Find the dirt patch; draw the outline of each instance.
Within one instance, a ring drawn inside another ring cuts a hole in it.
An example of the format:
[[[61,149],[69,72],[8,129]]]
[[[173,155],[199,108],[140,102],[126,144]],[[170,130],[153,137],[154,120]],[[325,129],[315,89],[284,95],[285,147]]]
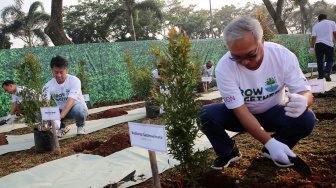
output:
[[[7,139],[5,138],[8,137],[2,134],[0,134],[0,145],[7,145],[8,143]]]
[[[113,109],[109,109],[101,112],[88,115],[87,120],[87,121],[92,120],[102,119],[105,118],[109,118],[121,116],[129,113],[125,112],[127,111],[121,110]]]
[[[88,115],[87,120],[87,121],[101,119],[105,118],[109,118],[121,116],[127,114],[128,114],[126,110],[130,110],[138,108],[144,107],[144,104],[135,104],[137,105],[132,105],[119,108],[114,108],[110,109],[100,112]],[[15,129],[4,133],[0,133],[0,145],[4,145],[8,144],[8,142],[5,135],[20,135],[32,133],[31,128],[27,127],[23,127],[25,128]],[[71,124],[76,122],[75,121],[68,121],[67,124]]]

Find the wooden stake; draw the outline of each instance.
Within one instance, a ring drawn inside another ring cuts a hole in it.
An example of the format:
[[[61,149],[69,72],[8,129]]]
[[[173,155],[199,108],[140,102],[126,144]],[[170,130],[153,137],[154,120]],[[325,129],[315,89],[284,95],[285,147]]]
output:
[[[54,121],[51,121],[52,126],[52,130],[55,146],[55,151],[57,155],[61,155],[61,150],[59,144],[58,138],[56,134],[56,129]]]
[[[149,156],[152,172],[153,180],[154,184],[154,188],[161,188],[160,179],[158,171],[156,156],[156,155],[155,151],[152,151],[148,150]]]

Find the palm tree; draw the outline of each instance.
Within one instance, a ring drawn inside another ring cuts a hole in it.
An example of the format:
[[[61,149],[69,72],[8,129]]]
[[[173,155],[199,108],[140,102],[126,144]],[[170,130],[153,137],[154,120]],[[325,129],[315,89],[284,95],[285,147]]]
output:
[[[134,17],[135,15],[137,19],[137,11],[147,11],[149,10],[155,12],[157,18],[161,20],[162,18],[162,14],[161,9],[158,3],[153,0],[146,0],[138,3],[133,0],[119,0],[119,4],[120,2],[122,6],[107,15],[107,20],[105,25],[106,31],[106,33],[108,29],[111,24],[116,20],[121,17],[123,17],[126,15],[128,16],[130,23],[131,37],[133,41],[136,41],[136,32],[134,26]]]
[[[5,24],[2,30],[3,34],[11,34],[15,37],[17,37],[24,41],[29,47],[36,46],[42,43],[44,45],[48,45],[48,39],[44,32],[42,27],[49,21],[50,17],[49,15],[45,13],[44,8],[42,2],[36,1],[31,5],[27,14],[23,12],[18,4],[6,7],[1,10],[1,16]],[[41,11],[37,11],[40,7]]]

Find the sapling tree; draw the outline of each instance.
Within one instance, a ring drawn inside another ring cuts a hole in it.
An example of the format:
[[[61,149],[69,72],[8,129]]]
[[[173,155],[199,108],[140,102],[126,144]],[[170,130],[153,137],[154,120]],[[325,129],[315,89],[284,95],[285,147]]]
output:
[[[23,99],[20,105],[23,111],[23,116],[27,125],[32,128],[38,128],[41,132],[48,129],[42,125],[42,118],[40,108],[44,106],[48,106],[47,102],[41,95],[43,84],[41,75],[42,65],[35,57],[33,54],[24,54],[24,62],[15,66],[16,71],[17,69],[18,84],[24,86],[24,88],[19,94]]]
[[[156,59],[155,65],[161,64],[161,68],[159,71],[161,79],[158,80],[160,87],[154,88],[153,93],[154,98],[161,104],[163,104],[164,112],[163,117],[165,122],[167,133],[169,152],[173,157],[181,162],[181,163],[178,167],[181,173],[185,174],[188,181],[192,184],[196,184],[197,175],[205,171],[206,152],[195,151],[194,147],[196,138],[200,137],[200,126],[196,123],[199,119],[201,106],[196,100],[199,95],[195,92],[202,77],[201,76],[199,71],[200,65],[200,58],[196,56],[196,62],[191,62],[191,51],[190,53],[191,44],[188,37],[184,31],[171,28],[168,34],[168,41],[167,48],[161,48],[154,44],[152,52]]]
[[[76,76],[80,79],[81,83],[81,87],[83,95],[84,94],[88,94],[89,92],[88,83],[88,79],[86,74],[85,71],[86,62],[82,59],[81,59],[78,64],[78,74]]]
[[[144,100],[148,101],[150,97],[153,79],[152,80],[151,72],[148,68],[143,62],[140,66],[141,67],[136,67],[136,66],[132,58],[130,51],[127,50],[125,53],[124,60],[126,63],[126,71],[129,77],[131,85],[132,90],[135,92],[136,96]]]

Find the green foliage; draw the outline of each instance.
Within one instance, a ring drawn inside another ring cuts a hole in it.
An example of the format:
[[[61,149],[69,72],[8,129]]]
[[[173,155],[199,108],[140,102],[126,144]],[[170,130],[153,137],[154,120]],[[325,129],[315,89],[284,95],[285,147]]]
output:
[[[265,41],[274,41],[275,34],[274,33],[269,26],[270,22],[268,19],[268,15],[263,11],[263,7],[261,5],[260,8],[256,10],[255,10],[254,14],[256,18],[260,23],[262,27]]]
[[[80,79],[81,83],[82,93],[85,94],[89,94],[88,81],[88,80],[87,76],[85,72],[86,62],[82,59],[81,59],[78,64],[78,74],[76,76]]]
[[[160,87],[154,88],[153,97],[163,105],[165,113],[163,115],[165,121],[167,133],[169,152],[176,159],[181,162],[179,169],[181,173],[185,174],[190,184],[195,184],[195,179],[200,172],[194,169],[204,169],[198,165],[200,165],[200,161],[202,161],[206,158],[199,152],[194,152],[195,139],[199,136],[200,127],[196,123],[198,120],[201,106],[196,101],[197,95],[194,91],[196,90],[201,76],[199,72],[200,64],[199,57],[194,64],[190,61],[191,52],[190,54],[191,44],[188,37],[184,32],[175,30],[173,27],[169,32],[168,37],[169,43],[167,49],[161,49],[155,43],[152,50],[152,51],[158,63],[163,67],[159,70],[161,79],[157,80]],[[161,90],[163,88],[170,92],[163,93]]]
[[[22,109],[23,113],[23,117],[24,117],[27,125],[33,128],[38,128],[43,131],[44,127],[40,125],[42,124],[42,118],[40,108],[44,106],[47,106],[47,102],[43,99],[42,100],[40,92],[42,91],[43,85],[41,77],[42,64],[37,60],[33,54],[25,54],[24,58],[24,62],[22,64],[18,64],[15,68],[17,70],[18,80],[18,84],[24,86],[24,89],[19,93],[23,100],[20,105]]]
[[[136,95],[144,100],[148,100],[149,97],[151,92],[150,92],[152,85],[153,79],[151,75],[151,72],[145,64],[143,62],[139,68],[137,68],[133,60],[132,59],[130,51],[126,50],[124,60],[126,63],[126,69],[128,76],[129,77],[132,89],[136,94]]]

